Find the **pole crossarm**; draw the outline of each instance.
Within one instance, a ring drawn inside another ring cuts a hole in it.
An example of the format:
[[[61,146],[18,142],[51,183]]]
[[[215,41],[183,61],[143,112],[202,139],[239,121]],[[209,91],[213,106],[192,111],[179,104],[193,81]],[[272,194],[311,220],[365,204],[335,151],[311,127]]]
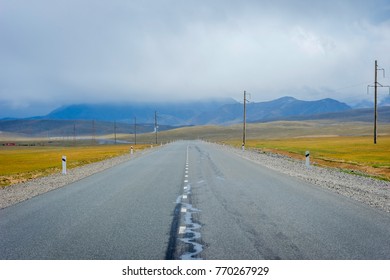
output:
[[[389,89],[389,96],[390,94],[390,86],[388,85],[382,85],[379,83],[377,83],[378,86],[376,87],[387,88]],[[367,95],[369,92],[369,88],[375,88],[375,85],[368,85],[367,88]]]

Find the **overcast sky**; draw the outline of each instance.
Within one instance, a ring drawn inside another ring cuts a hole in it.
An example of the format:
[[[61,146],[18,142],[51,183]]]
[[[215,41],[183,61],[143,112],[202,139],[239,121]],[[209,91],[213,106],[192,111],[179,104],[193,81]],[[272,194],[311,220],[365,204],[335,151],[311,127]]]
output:
[[[287,95],[306,100],[315,100],[328,97],[351,103],[357,100],[372,99],[373,94],[367,95],[366,88],[374,80],[374,60],[377,59],[380,66],[388,71],[388,77],[379,81],[390,85],[390,0],[322,0],[318,1],[248,0],[192,0],[0,0],[0,117],[12,116],[42,115],[61,105],[80,103],[118,102],[197,99],[207,97],[230,97],[241,100],[244,89],[250,92],[253,101],[266,101]],[[389,93],[383,90],[379,96],[384,97]]]

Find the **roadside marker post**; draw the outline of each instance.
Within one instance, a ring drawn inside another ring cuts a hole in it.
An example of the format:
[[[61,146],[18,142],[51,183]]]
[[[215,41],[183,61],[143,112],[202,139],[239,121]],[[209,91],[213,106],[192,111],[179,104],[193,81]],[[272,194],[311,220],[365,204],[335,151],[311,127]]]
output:
[[[66,165],[66,156],[62,156],[62,174],[66,175],[67,174]]]
[[[134,149],[133,151],[133,147],[132,145],[130,151],[131,155],[133,155]]]
[[[309,170],[310,166],[310,152],[308,151],[307,150],[305,154],[306,158],[306,168],[308,168]]]

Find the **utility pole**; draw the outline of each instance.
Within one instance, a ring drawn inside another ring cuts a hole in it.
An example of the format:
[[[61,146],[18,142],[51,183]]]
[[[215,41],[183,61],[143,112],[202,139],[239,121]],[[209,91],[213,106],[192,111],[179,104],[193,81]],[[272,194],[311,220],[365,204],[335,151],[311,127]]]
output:
[[[138,144],[137,143],[137,134],[136,127],[137,129],[136,117],[134,117],[134,145]]]
[[[243,104],[244,107],[243,112],[243,137],[242,146],[242,150],[245,150],[246,138],[246,91],[244,91],[244,95]]]
[[[76,139],[76,123],[74,120],[73,133],[73,144],[75,147]]]
[[[245,150],[246,138],[246,102],[249,102],[248,98],[247,100],[247,95],[246,91],[244,91],[243,106],[244,106],[243,111],[243,137],[242,146],[242,150]],[[249,94],[250,96],[250,93]]]
[[[158,140],[158,131],[157,116],[157,111],[155,111],[155,142],[157,146]]]
[[[116,130],[117,126],[116,128],[116,121],[114,121],[114,134],[115,144],[117,144]]]
[[[95,122],[96,121],[92,120],[92,144],[94,144],[95,140]]]
[[[374,144],[378,143],[377,142],[377,107],[377,73],[378,69],[377,60],[375,60],[375,74],[374,91],[374,100],[375,98],[374,105],[375,103],[374,108]]]
[[[375,68],[374,81],[374,85],[369,85],[367,88],[367,93],[369,88],[370,87],[374,87],[374,144],[377,144],[377,122],[378,118],[377,105],[377,90],[378,86],[381,87],[385,87],[389,88],[389,94],[390,92],[390,86],[385,86],[377,82],[377,72],[379,71],[383,71],[383,77],[385,77],[385,70],[382,68],[378,68],[377,60],[375,60]]]

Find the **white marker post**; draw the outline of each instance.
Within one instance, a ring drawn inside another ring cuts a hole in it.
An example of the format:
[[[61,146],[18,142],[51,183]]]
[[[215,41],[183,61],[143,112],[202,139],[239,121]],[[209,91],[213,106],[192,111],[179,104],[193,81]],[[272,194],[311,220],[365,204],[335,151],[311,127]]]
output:
[[[134,151],[132,145],[130,151],[130,152],[132,156]]]
[[[306,168],[308,168],[309,170],[310,166],[310,152],[308,151],[307,150],[305,154],[306,158]]]
[[[66,165],[66,156],[62,156],[62,174],[66,175],[67,174]]]

